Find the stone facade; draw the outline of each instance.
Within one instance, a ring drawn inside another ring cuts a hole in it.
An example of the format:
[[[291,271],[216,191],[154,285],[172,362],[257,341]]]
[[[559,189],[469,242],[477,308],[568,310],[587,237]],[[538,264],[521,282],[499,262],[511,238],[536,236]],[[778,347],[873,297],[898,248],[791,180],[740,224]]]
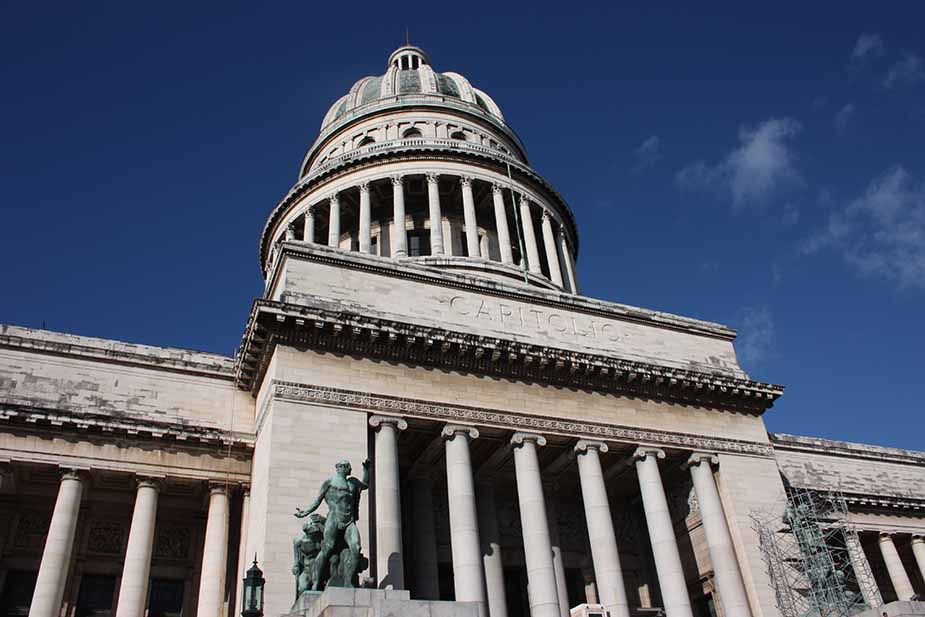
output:
[[[292,542],[301,525],[292,513],[310,503],[338,460],[374,461],[371,488],[362,498],[358,524],[369,568],[360,574],[362,586],[384,588],[375,595],[424,614],[563,616],[576,605],[603,605],[615,617],[662,606],[669,616],[776,617],[779,613],[751,520],[753,512],[783,512],[789,487],[845,494],[851,515],[837,523],[858,532],[854,556],[868,564],[881,594],[871,604],[923,593],[925,562],[925,453],[766,433],[763,417],[784,388],[752,380],[737,363],[733,330],[717,324],[589,298],[578,294],[576,220],[566,201],[529,165],[525,149],[493,100],[456,73],[435,73],[422,50],[405,46],[392,55],[386,76],[364,78],[332,107],[292,189],[271,212],[259,244],[266,292],[254,302],[236,358],[0,325],[0,610],[12,615],[225,616],[240,613],[239,584],[247,559],[256,554],[266,575],[266,615],[284,615],[293,607]],[[385,610],[372,602],[364,614]]]

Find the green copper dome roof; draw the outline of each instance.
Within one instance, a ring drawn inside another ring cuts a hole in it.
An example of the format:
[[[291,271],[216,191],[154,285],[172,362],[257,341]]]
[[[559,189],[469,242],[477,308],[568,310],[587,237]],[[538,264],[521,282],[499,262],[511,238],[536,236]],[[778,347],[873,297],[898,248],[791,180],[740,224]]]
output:
[[[393,52],[389,58],[388,69],[384,75],[365,77],[357,81],[348,92],[331,106],[322,123],[322,129],[353,110],[386,99],[407,96],[429,96],[437,100],[447,97],[471,104],[500,121],[504,120],[501,110],[489,95],[473,86],[464,76],[454,72],[438,73],[432,69],[427,54],[416,46],[406,45]]]

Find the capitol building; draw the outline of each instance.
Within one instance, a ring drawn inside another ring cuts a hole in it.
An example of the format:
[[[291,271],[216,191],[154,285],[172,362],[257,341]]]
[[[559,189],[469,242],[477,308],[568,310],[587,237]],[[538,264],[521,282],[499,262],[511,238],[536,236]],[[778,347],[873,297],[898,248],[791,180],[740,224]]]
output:
[[[794,499],[815,499],[838,505],[815,522],[827,549],[848,559],[831,584],[861,609],[878,609],[925,594],[925,453],[768,432],[763,419],[785,389],[751,379],[736,359],[734,330],[720,324],[582,296],[579,226],[590,225],[529,162],[527,150],[494,99],[458,72],[439,72],[425,51],[407,44],[390,55],[381,75],[362,78],[331,106],[304,158],[296,182],[271,210],[259,237],[259,263],[266,287],[253,304],[235,357],[136,344],[0,324],[0,615],[35,617],[230,617],[241,613],[241,577],[256,557],[265,577],[265,615],[289,615],[296,594],[293,542],[304,522],[292,515],[310,504],[342,458],[358,478],[368,458],[371,478],[356,515],[363,556],[360,584],[408,601],[454,601],[484,617],[565,617],[576,615],[699,617],[791,617],[785,570],[794,561],[775,549],[790,543],[805,563],[816,553],[797,523],[806,512]],[[803,570],[804,599],[822,583]]]

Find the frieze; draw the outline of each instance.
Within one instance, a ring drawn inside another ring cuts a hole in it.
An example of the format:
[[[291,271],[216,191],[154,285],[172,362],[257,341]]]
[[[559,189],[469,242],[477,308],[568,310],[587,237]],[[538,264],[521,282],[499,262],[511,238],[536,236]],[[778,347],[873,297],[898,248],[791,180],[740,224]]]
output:
[[[523,431],[530,430],[622,442],[656,444],[692,450],[706,450],[771,457],[774,449],[768,444],[741,440],[707,437],[690,434],[577,421],[458,405],[439,404],[421,400],[374,394],[273,380],[274,397],[287,400],[318,403],[364,410],[400,414],[480,425],[489,425]]]
[[[14,548],[26,551],[42,551],[49,528],[51,518],[49,513],[30,509],[26,509],[21,512],[17,525],[14,543]]]
[[[181,561],[188,560],[190,556],[190,548],[192,536],[191,530],[188,526],[172,525],[165,525],[157,530],[154,546],[154,555],[156,558],[174,561]]]

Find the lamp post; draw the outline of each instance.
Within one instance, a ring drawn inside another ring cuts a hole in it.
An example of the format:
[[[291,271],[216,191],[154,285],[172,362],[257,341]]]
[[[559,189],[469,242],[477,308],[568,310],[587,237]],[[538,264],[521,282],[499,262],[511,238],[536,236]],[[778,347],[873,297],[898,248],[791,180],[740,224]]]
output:
[[[244,599],[243,604],[242,617],[263,617],[264,596],[263,592],[265,581],[262,571],[257,564],[256,553],[252,567],[247,572],[243,580],[243,587]]]

